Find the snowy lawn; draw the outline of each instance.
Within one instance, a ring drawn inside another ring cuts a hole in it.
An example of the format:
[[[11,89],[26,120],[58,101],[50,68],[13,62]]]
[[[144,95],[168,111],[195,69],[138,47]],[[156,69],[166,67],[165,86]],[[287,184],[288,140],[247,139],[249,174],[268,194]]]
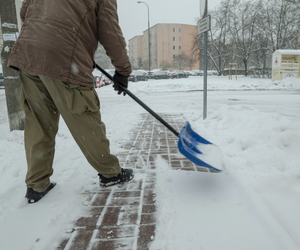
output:
[[[187,79],[164,80],[130,83],[130,90],[154,110],[161,113],[182,113],[197,133],[220,147],[225,169],[223,173],[213,174],[170,170],[168,165],[160,156],[156,160],[156,168],[158,173],[156,202],[158,210],[156,235],[150,248],[152,250],[164,249],[175,250],[189,249],[228,250],[252,249],[265,250],[300,249],[300,85],[300,79],[288,79],[275,83],[268,79],[257,79],[239,76],[237,80],[213,76],[208,78],[208,116],[206,120],[202,120],[202,77],[191,77]],[[22,131],[9,132],[4,89],[0,89],[0,248],[5,250],[54,249],[61,239],[61,235],[70,229],[74,220],[85,213],[82,203],[82,192],[88,189],[91,184],[99,181],[95,172],[87,162],[75,143],[62,119],[57,139],[53,180],[59,184],[44,199],[34,205],[28,205],[24,197],[26,190],[24,182],[26,171],[26,163]],[[108,86],[97,90],[100,97],[102,118],[106,124],[112,152],[116,153],[122,150],[120,141],[126,141],[140,114],[146,111],[128,97],[119,96]]]

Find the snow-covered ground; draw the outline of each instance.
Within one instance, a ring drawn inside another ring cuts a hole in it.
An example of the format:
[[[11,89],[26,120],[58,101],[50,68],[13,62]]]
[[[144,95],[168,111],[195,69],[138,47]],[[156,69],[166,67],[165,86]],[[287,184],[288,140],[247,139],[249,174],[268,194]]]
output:
[[[180,250],[184,249],[233,250],[280,250],[284,249],[295,250],[300,249],[300,88],[300,79],[291,78],[278,82],[273,82],[269,79],[257,79],[238,76],[237,80],[230,80],[226,77],[210,76],[208,80],[208,119],[202,119],[203,106],[202,77],[191,77],[187,79],[164,80],[130,83],[130,90],[154,110],[161,113],[183,112],[185,119],[189,121],[196,132],[219,146],[222,152],[225,170],[222,174],[213,174],[170,170],[167,163],[160,157],[156,159],[158,172],[156,201],[158,207],[156,236],[150,250]],[[0,90],[0,250],[52,249],[56,247],[62,233],[70,229],[74,220],[84,212],[81,193],[88,189],[89,185],[98,180],[94,170],[89,165],[75,143],[62,119],[57,139],[53,181],[59,183],[48,196],[36,204],[28,205],[24,197],[26,189],[24,182],[26,171],[26,164],[22,131],[9,132],[4,89]],[[97,90],[101,101],[102,120],[106,123],[112,152],[116,153],[121,150],[119,141],[127,139],[140,114],[146,111],[128,97],[118,96],[109,85]]]

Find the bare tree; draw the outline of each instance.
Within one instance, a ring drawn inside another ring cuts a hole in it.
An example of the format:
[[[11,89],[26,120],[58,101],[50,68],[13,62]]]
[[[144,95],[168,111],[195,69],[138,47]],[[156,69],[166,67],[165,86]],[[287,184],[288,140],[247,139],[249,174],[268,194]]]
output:
[[[147,59],[142,61],[142,65],[141,69],[147,70],[148,72],[149,68],[149,60]]]
[[[160,62],[160,68],[163,70],[167,70],[172,67],[172,64],[169,62],[165,60],[164,60]]]
[[[175,56],[175,58],[173,58],[173,63],[177,63],[176,64],[179,70],[182,70],[188,68],[188,69],[192,69],[192,68],[195,64],[197,60],[191,56],[188,55],[184,52],[181,53]]]
[[[282,49],[296,49],[300,47],[300,0],[223,0],[217,8],[209,13],[212,18],[212,28],[209,34],[208,43],[208,68],[214,67],[221,75],[229,62],[237,62],[239,69],[242,64],[245,69],[245,75],[247,75],[248,67],[248,63],[266,69],[271,66],[271,58],[275,50]],[[201,55],[201,49],[203,45],[203,39],[197,35],[194,39],[192,50],[193,55],[197,56]]]
[[[230,14],[229,10],[232,8],[233,0],[228,0],[221,2],[220,7],[219,7],[210,13],[212,17],[212,28],[209,34],[210,34],[209,52],[208,55],[212,61],[219,75],[223,74],[224,69],[226,64],[228,64],[229,60],[229,54],[230,50],[228,50],[228,45],[230,42],[230,36],[228,36],[228,27]]]
[[[193,36],[193,40],[191,48],[191,56],[197,60],[198,58],[199,62],[199,69],[201,69],[201,57],[200,46],[202,49],[202,42],[203,38],[197,34]]]
[[[230,24],[229,29],[235,51],[236,56],[242,59],[244,65],[245,71],[245,75],[247,76],[248,65],[248,61],[250,58],[252,52],[255,34],[255,31],[257,19],[257,15],[259,11],[259,5],[254,5],[252,0],[243,2],[239,0],[235,0],[233,5],[230,11]]]
[[[268,41],[269,49],[271,53],[279,49],[297,49],[297,40],[299,35],[298,31],[300,23],[299,11],[300,11],[300,0],[270,0],[262,2],[261,16],[262,14],[261,20],[258,24],[260,31],[264,33],[265,37]]]

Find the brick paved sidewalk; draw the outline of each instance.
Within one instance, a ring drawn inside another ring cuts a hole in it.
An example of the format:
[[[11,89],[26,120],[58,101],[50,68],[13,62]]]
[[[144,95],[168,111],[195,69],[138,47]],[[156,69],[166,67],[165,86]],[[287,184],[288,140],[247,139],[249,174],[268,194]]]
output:
[[[115,250],[120,249],[137,250],[148,249],[155,237],[156,219],[155,191],[156,177],[156,171],[155,158],[159,155],[166,161],[171,169],[179,169],[191,171],[208,171],[208,170],[195,165],[180,154],[177,147],[178,138],[169,131],[154,118],[148,114],[143,114],[141,121],[132,132],[131,140],[124,142],[123,152],[117,155],[120,160],[122,167],[133,168],[136,174],[134,179],[130,182],[125,184],[108,188],[101,188],[97,185],[93,190],[89,190],[82,194],[86,198],[84,203],[89,215],[78,219],[70,233],[70,237],[64,240],[57,249],[60,250],[105,250]],[[184,126],[185,122],[180,114],[168,115],[161,114],[162,118],[178,131]]]

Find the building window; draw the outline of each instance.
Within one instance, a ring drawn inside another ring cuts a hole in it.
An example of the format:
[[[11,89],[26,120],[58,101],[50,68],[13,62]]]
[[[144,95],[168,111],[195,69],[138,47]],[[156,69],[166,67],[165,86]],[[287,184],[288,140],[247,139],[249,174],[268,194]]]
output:
[[[175,28],[173,28],[173,32],[175,32]]]
[[[173,50],[175,50],[175,46],[173,46]]]
[[[179,28],[179,33],[181,33],[181,28]]]
[[[181,50],[181,46],[179,46],[179,50]]]
[[[173,54],[173,58],[175,58],[175,54]]]
[[[175,37],[173,37],[173,41],[175,41]]]
[[[181,42],[181,37],[179,37],[179,42]]]

